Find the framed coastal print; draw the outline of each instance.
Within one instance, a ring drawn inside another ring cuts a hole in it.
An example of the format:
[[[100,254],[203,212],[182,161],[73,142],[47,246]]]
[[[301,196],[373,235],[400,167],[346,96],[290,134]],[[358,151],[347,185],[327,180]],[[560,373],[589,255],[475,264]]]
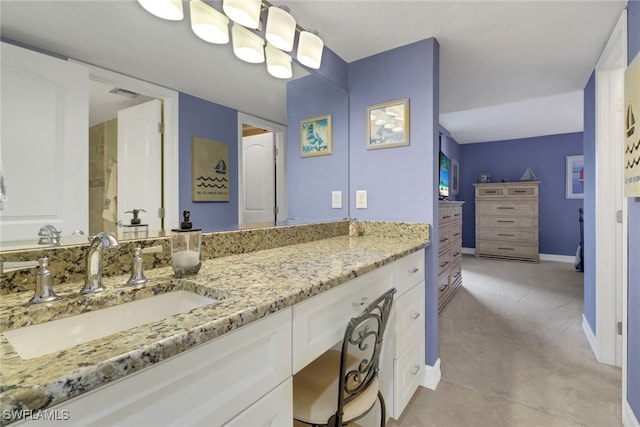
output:
[[[566,157],[566,199],[580,199],[584,198],[584,155],[573,155]]]
[[[458,161],[454,158],[453,157],[451,164],[451,195],[458,195],[459,191],[459,165]]]
[[[222,142],[196,137],[192,137],[192,200],[195,202],[229,202],[229,148],[228,144]]]
[[[331,115],[325,115],[307,119],[301,121],[301,157],[307,157],[327,155],[332,154],[332,136]]]
[[[367,149],[376,149],[396,147],[409,145],[409,99],[403,99],[370,106],[367,109]]]

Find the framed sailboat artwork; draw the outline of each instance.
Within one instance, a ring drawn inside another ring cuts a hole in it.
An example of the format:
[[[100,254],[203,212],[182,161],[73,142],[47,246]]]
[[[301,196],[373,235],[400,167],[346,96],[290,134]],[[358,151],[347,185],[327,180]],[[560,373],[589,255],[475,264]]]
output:
[[[301,157],[308,157],[328,155],[332,154],[332,132],[331,115],[324,115],[306,119],[301,121]]]
[[[196,137],[192,137],[192,200],[195,202],[228,202],[230,189],[229,181],[230,171],[228,170],[229,160],[229,147],[227,143]]]

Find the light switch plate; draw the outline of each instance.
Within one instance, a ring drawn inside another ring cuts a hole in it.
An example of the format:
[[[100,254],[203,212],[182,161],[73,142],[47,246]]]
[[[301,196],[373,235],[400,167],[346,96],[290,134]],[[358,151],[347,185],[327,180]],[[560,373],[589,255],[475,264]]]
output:
[[[337,209],[343,208],[342,207],[342,192],[340,191],[332,191],[332,208]]]
[[[356,208],[359,209],[366,209],[367,207],[367,191],[365,190],[357,190],[356,193]]]

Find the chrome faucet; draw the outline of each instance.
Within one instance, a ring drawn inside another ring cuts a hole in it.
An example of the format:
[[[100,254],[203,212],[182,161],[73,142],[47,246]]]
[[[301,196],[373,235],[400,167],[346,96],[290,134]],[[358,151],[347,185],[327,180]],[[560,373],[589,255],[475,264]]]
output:
[[[57,230],[54,225],[45,225],[39,230],[38,235],[40,238],[38,242],[39,245],[60,246],[61,230]]]
[[[105,289],[102,280],[102,253],[103,249],[111,249],[119,247],[119,243],[113,234],[102,232],[92,238],[86,257],[86,275],[84,288],[80,291],[83,294],[100,292]]]

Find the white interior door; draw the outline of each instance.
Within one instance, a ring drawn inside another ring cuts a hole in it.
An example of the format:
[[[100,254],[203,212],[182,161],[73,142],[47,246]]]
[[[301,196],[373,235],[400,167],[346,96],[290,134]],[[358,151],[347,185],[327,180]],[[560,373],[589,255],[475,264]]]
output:
[[[37,241],[39,228],[47,223],[53,225],[67,235],[76,230],[88,231],[88,88],[88,70],[82,66],[8,44],[2,42],[1,71],[2,102],[1,107],[1,143],[0,160],[4,177],[6,198],[0,211],[0,233],[2,241],[25,240]]]
[[[271,222],[275,220],[274,208],[275,204],[275,169],[274,146],[274,136],[272,132],[242,138],[243,154],[244,188],[243,213],[244,223],[252,223]]]
[[[118,220],[125,224],[129,224],[133,215],[124,213],[135,209],[143,209],[147,212],[141,212],[140,216],[142,224],[148,224],[150,230],[161,230],[161,220],[158,212],[162,206],[161,166],[162,167],[161,101],[154,100],[118,112],[118,151],[117,204]]]

